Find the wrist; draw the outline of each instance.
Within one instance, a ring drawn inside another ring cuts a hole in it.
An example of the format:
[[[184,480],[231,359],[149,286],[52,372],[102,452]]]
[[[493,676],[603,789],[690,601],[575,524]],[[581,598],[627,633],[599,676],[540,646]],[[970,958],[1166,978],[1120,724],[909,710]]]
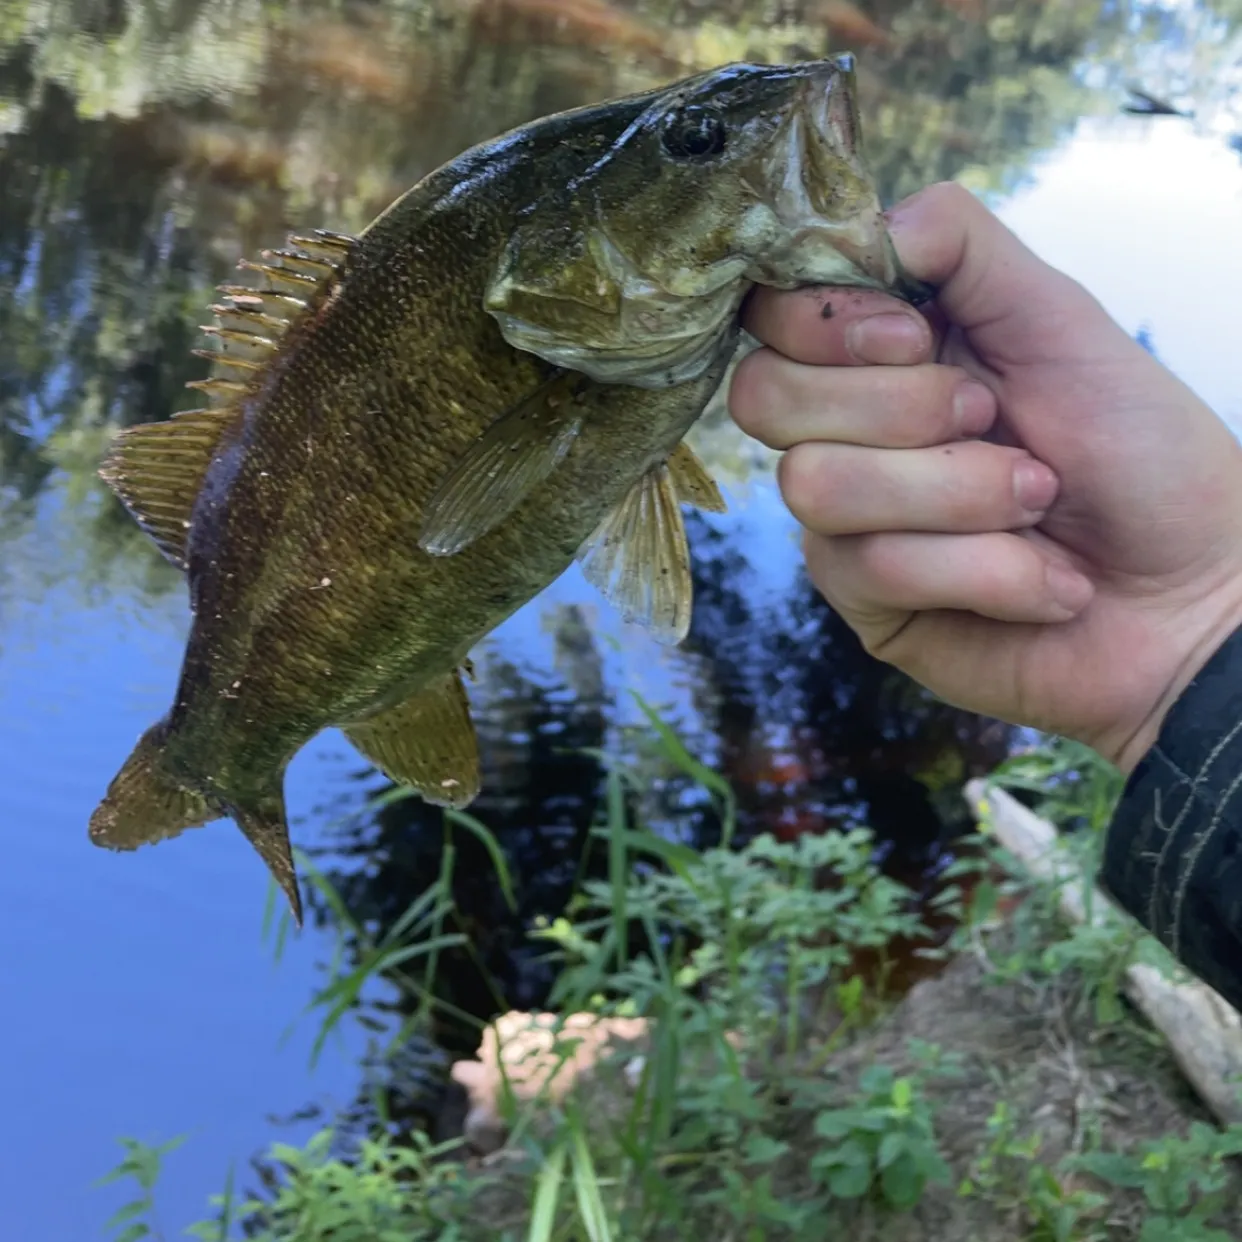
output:
[[[1157,739],[1130,772],[1107,829],[1098,879],[1105,893],[1227,1002],[1242,1012],[1242,801],[1239,797],[1242,763],[1242,626],[1229,634],[1169,707]]]
[[[1192,629],[1187,625],[1180,631],[1184,641],[1182,653],[1158,700],[1136,726],[1094,747],[1128,776],[1155,744],[1171,709],[1222,646],[1242,625],[1242,580],[1210,607],[1201,604],[1199,611],[1200,624]]]

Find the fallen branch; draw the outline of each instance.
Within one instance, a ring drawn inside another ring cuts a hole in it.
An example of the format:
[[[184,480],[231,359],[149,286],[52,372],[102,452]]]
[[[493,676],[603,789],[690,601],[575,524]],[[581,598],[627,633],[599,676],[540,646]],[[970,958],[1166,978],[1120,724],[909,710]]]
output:
[[[1242,1123],[1242,1100],[1238,1099],[1242,1078],[1242,1016],[1212,989],[1196,979],[1178,983],[1148,964],[1134,963],[1127,969],[1123,985],[1128,996],[1167,1042],[1181,1070],[1200,1097],[1223,1124]],[[1109,900],[1097,887],[1087,897],[1078,866],[1060,849],[1057,829],[1002,790],[976,779],[965,786],[964,794],[980,823],[1035,876],[1058,885],[1062,916],[1074,922],[1102,925]]]

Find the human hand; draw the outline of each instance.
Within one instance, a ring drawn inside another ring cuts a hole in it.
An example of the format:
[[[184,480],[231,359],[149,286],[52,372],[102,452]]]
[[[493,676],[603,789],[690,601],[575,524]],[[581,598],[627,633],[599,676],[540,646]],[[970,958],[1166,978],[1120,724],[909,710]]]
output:
[[[890,213],[893,238],[907,271],[941,290],[926,315],[882,294],[837,289],[757,290],[747,309],[746,327],[767,346],[739,364],[730,393],[731,413],[743,430],[784,453],[778,473],[784,500],[806,530],[805,554],[812,581],[871,651],[958,706],[1083,740],[1128,772],[1155,740],[1167,708],[1242,619],[1242,446],[1210,408],[1119,327],[1081,286],[1038,259],[967,190],[941,183],[907,199]]]

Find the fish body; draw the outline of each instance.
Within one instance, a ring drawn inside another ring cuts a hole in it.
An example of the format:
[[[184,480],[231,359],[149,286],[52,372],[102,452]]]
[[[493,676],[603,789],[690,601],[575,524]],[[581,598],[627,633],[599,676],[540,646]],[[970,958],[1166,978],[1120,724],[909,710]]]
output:
[[[236,820],[300,912],[283,799],[284,769],[299,749],[325,727],[338,726],[377,766],[438,804],[465,805],[478,790],[478,754],[460,673],[473,646],[580,558],[589,577],[630,616],[675,642],[688,628],[690,578],[680,503],[722,508],[718,491],[681,440],[718,386],[737,342],[739,305],[755,281],[786,287],[828,281],[912,292],[898,266],[858,151],[850,66],[834,61],[795,66],[732,65],[652,92],[545,118],[468,151],[424,179],[355,238],[317,232],[251,266],[269,283],[254,289],[230,286],[217,314],[211,408],[121,432],[100,471],[167,556],[186,570],[193,619],[171,711],[144,734],[90,821],[93,841],[126,850],[228,815]]]

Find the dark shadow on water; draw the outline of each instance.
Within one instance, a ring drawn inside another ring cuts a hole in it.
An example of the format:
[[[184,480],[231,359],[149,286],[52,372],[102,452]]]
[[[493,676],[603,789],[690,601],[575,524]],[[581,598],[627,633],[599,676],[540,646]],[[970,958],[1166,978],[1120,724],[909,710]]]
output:
[[[692,714],[682,723],[689,746],[709,751],[738,796],[738,842],[767,830],[782,839],[864,825],[875,831],[882,868],[923,897],[929,894],[949,846],[971,826],[960,792],[962,782],[989,770],[1006,755],[1011,731],[993,721],[948,707],[872,656],[802,578],[788,599],[755,600],[739,591],[749,567],[725,534],[691,517],[696,604],[692,632],[677,667],[692,676]],[[486,848],[471,834],[456,830],[452,929],[465,934],[470,947],[442,953],[434,984],[437,997],[484,1023],[508,1009],[542,1009],[555,976],[540,944],[525,935],[536,918],[560,916],[582,878],[606,876],[605,849],[588,835],[602,812],[606,775],[598,750],[644,762],[643,729],[616,737],[617,706],[607,694],[599,650],[578,609],[570,605],[555,616],[556,674],[518,667],[494,651],[481,661],[477,716],[484,769],[483,793],[469,809],[500,842],[513,880],[518,910],[508,909]],[[370,937],[379,937],[440,874],[446,830],[439,810],[411,797],[345,822],[318,851],[317,863]],[[721,825],[707,798],[680,775],[654,770],[649,791],[630,803],[636,821],[700,849],[719,843]],[[426,1122],[435,1112],[445,1063],[430,1047],[415,1039],[405,1061],[421,1068],[411,1080],[400,1067],[376,1066],[390,1115],[403,1123]],[[471,1056],[478,1044],[478,1026],[440,1014],[424,1033],[453,1056]],[[385,1016],[412,1017],[420,1001],[406,993]],[[334,922],[321,896],[310,893],[312,918]],[[362,1099],[356,1118],[374,1120]],[[372,776],[364,782],[372,792],[386,787]]]

